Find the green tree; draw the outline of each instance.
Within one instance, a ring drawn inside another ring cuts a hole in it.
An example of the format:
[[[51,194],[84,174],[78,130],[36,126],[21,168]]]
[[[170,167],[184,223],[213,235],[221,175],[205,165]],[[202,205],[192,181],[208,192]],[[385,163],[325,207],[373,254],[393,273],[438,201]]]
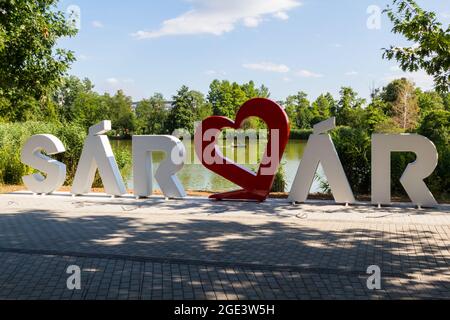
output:
[[[75,58],[73,53],[56,47],[58,40],[67,36],[73,36],[78,32],[65,18],[63,13],[56,8],[57,0],[8,0],[0,2],[0,97],[3,102],[1,105],[3,118],[10,121],[23,121],[28,120],[30,116],[34,117],[48,113],[47,108],[54,108],[50,98],[52,92],[60,83],[62,78]]]
[[[296,119],[297,119],[297,115],[296,108],[294,104],[288,104],[284,101],[280,104],[282,104],[287,114],[290,121],[290,125],[291,129],[298,129]]]
[[[127,137],[131,135],[134,131],[135,127],[135,118],[134,114],[132,110],[132,101],[131,97],[126,96],[122,90],[120,90],[113,96],[106,95],[103,97],[107,100],[108,108],[107,106],[109,118],[112,122],[112,127],[118,135]]]
[[[371,139],[367,131],[359,128],[339,127],[331,133],[333,140],[347,176],[354,192],[359,195],[366,195],[370,193],[371,159],[370,155],[371,145]]]
[[[376,96],[374,96],[371,103],[368,106],[365,111],[364,118],[364,127],[371,133],[391,133],[398,130],[395,124],[383,111],[388,108],[386,103],[380,98]]]
[[[205,100],[203,94],[200,94],[202,98],[201,97],[201,102],[196,109],[196,113],[195,117],[196,121],[200,122],[209,117],[213,115],[213,110],[211,104]]]
[[[212,106],[214,114],[218,116],[223,116],[231,118],[235,117],[237,111],[247,99],[246,93],[239,84],[235,83],[231,83],[228,81],[224,81],[214,80],[211,84],[207,99]],[[253,93],[254,87],[250,84],[246,87],[247,93]]]
[[[214,115],[234,118],[237,112],[246,101],[256,97],[266,98],[270,97],[270,92],[268,88],[263,85],[258,89],[253,81],[240,85],[235,82],[231,83],[225,80],[224,81],[214,80],[211,84],[207,99],[210,104],[211,104]]]
[[[264,85],[261,85],[257,91],[257,96],[255,97],[264,98],[270,98],[271,95],[270,90],[269,88]],[[248,98],[252,98],[254,97],[250,97]]]
[[[214,80],[211,84],[207,99],[212,106],[214,115],[219,116],[223,116],[233,118],[235,114],[235,107],[232,102],[232,84],[228,81],[224,81]]]
[[[249,81],[248,83],[244,83],[241,87],[242,92],[245,94],[245,98],[242,103],[254,98],[270,98],[270,89],[263,85],[261,85],[258,89],[253,81]],[[245,129],[262,129],[266,127],[265,123],[260,119],[253,117],[246,120],[242,127]]]
[[[406,131],[411,131],[417,128],[419,117],[419,106],[414,83],[404,78],[397,80],[395,80],[386,87],[384,91],[385,100],[389,105],[388,113],[393,119],[397,125],[399,127]]]
[[[393,7],[388,6],[385,11],[394,26],[392,30],[394,33],[403,35],[408,40],[416,44],[410,47],[398,47],[392,46],[388,49],[384,49],[384,53],[383,57],[390,60],[394,59],[398,61],[403,71],[408,71],[412,72],[421,69],[425,70],[428,74],[434,77],[435,86],[437,91],[444,93],[448,92],[450,87],[450,25],[445,29],[442,25],[436,18],[436,13],[423,10],[414,0],[393,0]]]
[[[74,76],[63,78],[61,86],[54,92],[53,99],[58,106],[58,111],[59,117],[62,122],[71,122],[75,120],[78,115],[74,111],[74,105],[76,100],[80,95],[84,93],[89,94],[93,94],[93,90],[94,86],[90,80],[86,78],[82,80]]]
[[[86,132],[89,127],[103,120],[107,120],[108,116],[108,102],[106,97],[102,96],[97,93],[90,91],[80,91],[73,99],[73,101],[68,108],[70,111],[70,121],[78,124],[84,128]]]
[[[156,93],[151,98],[142,100],[137,106],[135,111],[136,115],[136,121],[139,134],[162,134],[167,133],[166,130],[165,125],[168,115],[168,110],[166,110],[166,103],[164,98],[162,94]]]
[[[447,94],[442,94],[442,97],[444,105],[445,110],[450,111],[450,93],[445,93]]]
[[[430,187],[430,190],[434,193],[449,197],[450,195],[450,115],[450,111],[438,110],[436,111],[432,111],[425,116],[418,130],[418,133],[427,137],[436,144],[439,155],[439,162],[437,168],[431,177],[427,179],[427,183]]]
[[[174,101],[173,106],[168,118],[167,125],[167,129],[172,132],[178,129],[184,129],[193,134],[195,121],[198,121],[199,110],[204,110],[206,102],[203,94],[197,91],[192,91],[186,86],[182,86],[182,87],[173,98]]]
[[[244,92],[247,99],[258,98],[269,98],[270,96],[270,90],[266,86],[262,85],[258,88],[256,86],[254,82],[250,80],[250,82],[243,84],[241,87]]]
[[[357,93],[353,89],[349,87],[342,87],[340,91],[340,98],[337,104],[336,119],[338,126],[349,126],[355,128],[360,128],[363,124],[363,115],[364,113],[363,106],[365,103],[365,99],[359,98]]]
[[[233,110],[233,115],[231,116],[233,119],[241,107],[248,99],[246,93],[238,83],[234,82],[231,86],[231,102]]]
[[[436,145],[450,147],[450,112],[442,110],[435,110],[437,111],[432,111],[426,115],[421,124],[418,130],[419,133],[427,137],[435,143]]]
[[[416,89],[416,95],[418,99],[418,103],[420,111],[421,117],[425,117],[428,113],[432,111],[443,110],[445,109],[444,101],[442,95],[434,91],[430,91],[424,92],[420,89]]]
[[[315,124],[328,119],[332,116],[332,110],[334,106],[335,102],[334,99],[331,94],[327,93],[326,95],[322,94],[313,102],[312,106],[313,118],[312,123]]]
[[[311,104],[306,93],[301,91],[294,95],[288,96],[285,103],[285,107],[290,118],[291,116],[290,121],[293,128],[304,129],[310,129],[312,120],[314,115],[311,108]]]

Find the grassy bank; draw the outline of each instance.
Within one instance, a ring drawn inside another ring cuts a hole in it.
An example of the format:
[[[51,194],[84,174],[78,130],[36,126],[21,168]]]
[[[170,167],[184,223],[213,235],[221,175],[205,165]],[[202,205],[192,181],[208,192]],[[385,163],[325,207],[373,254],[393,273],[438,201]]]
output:
[[[38,122],[28,122],[24,123],[0,123],[0,184],[7,185],[20,185],[22,182],[22,177],[34,173],[34,170],[21,163],[20,154],[21,149],[29,138],[34,135],[41,134],[50,134],[55,136],[62,141],[66,149],[64,153],[54,156],[55,159],[65,164],[67,168],[67,177],[66,184],[71,185],[74,178],[87,134],[83,128],[75,124],[48,123]],[[127,171],[131,169],[131,155],[125,151],[117,150],[115,153],[117,163],[122,173],[126,175]],[[101,182],[97,175],[94,186],[101,187]]]

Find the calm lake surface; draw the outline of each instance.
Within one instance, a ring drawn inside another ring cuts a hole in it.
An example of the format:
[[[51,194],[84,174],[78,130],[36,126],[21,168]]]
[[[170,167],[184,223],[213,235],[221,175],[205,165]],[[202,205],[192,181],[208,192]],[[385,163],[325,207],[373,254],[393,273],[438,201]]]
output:
[[[207,169],[200,164],[186,164],[183,169],[177,175],[186,190],[218,192],[236,190],[237,186],[212,172]],[[287,192],[291,189],[294,180],[306,145],[306,141],[299,141],[291,140],[287,147],[283,159],[283,166],[285,170],[287,179]],[[131,153],[132,147],[132,142],[127,140],[124,141],[121,140],[117,141],[110,141],[114,150],[118,149],[127,150]],[[162,153],[155,153],[153,156],[154,170],[156,170],[158,165],[166,156]],[[248,146],[245,148],[238,148],[232,151],[243,156],[249,157],[249,153],[253,146]],[[133,189],[133,177],[130,169],[130,174],[123,178],[127,183],[128,188]],[[320,191],[320,185],[318,181],[314,181],[311,192],[315,193]],[[259,165],[248,165],[255,172]],[[262,159],[265,150],[259,150],[258,153]],[[319,167],[319,176],[323,176],[322,169]],[[191,155],[194,154],[192,142],[191,149]],[[228,155],[229,150],[225,148],[226,155]],[[155,183],[155,188],[158,189],[156,182]]]

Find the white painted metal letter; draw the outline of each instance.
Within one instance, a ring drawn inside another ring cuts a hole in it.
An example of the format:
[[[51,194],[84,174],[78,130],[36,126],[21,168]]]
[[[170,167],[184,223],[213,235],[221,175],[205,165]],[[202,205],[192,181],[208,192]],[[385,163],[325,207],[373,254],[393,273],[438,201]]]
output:
[[[400,181],[414,204],[421,206],[429,206],[433,207],[438,204],[431,192],[425,184],[424,179],[430,176],[434,171],[438,164],[438,155],[436,147],[430,140],[425,137],[415,134],[390,135],[386,134],[374,134],[372,137],[372,203],[378,205],[386,204],[391,204],[391,152],[412,152],[416,154],[417,158],[415,162],[409,164]]]
[[[309,193],[319,165],[321,163],[336,202],[341,203],[354,203],[355,199],[347,178],[331,137],[327,132],[335,128],[335,118],[330,119],[318,124],[314,128],[314,133],[309,140],[302,159],[289,197],[289,201],[302,203],[306,202]]]
[[[39,194],[49,194],[54,192],[60,188],[64,184],[66,176],[66,165],[51,158],[41,153],[44,152],[48,155],[54,155],[66,152],[63,144],[59,139],[52,135],[35,135],[29,139],[23,148],[21,154],[21,162],[46,174],[46,178],[39,173],[23,177],[23,182],[28,189],[34,193]]]
[[[111,121],[104,121],[90,128],[89,135],[86,140],[76,174],[72,188],[72,194],[77,195],[86,194],[90,192],[94,181],[97,168],[102,179],[106,193],[115,196],[120,196],[126,194],[126,189],[112,150],[108,137],[104,134],[111,130]]]
[[[165,160],[160,165],[156,172],[155,177],[163,193],[166,198],[183,198],[187,196],[182,185],[176,175],[183,167],[186,156],[186,151],[182,142],[178,139],[172,136],[133,136],[133,164],[134,186],[134,193],[136,197],[147,197],[153,194],[153,170],[152,153],[158,151],[165,152],[166,156]]]

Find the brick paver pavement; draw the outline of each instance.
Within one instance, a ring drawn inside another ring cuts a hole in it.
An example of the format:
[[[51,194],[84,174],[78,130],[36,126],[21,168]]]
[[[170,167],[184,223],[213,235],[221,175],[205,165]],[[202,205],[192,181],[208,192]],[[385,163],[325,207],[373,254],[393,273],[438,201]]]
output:
[[[419,210],[406,207],[376,209],[367,205],[346,207],[319,203],[294,206],[284,202],[273,200],[262,204],[225,202],[211,202],[207,200],[164,201],[157,198],[142,200],[95,197],[73,198],[61,195],[45,197],[16,194],[0,196],[0,299],[299,299],[345,299],[450,298],[450,206],[442,206],[437,209]],[[374,291],[367,289],[367,267],[378,264],[382,271],[382,290]],[[70,291],[66,286],[69,265],[78,265],[82,270],[82,290]]]

